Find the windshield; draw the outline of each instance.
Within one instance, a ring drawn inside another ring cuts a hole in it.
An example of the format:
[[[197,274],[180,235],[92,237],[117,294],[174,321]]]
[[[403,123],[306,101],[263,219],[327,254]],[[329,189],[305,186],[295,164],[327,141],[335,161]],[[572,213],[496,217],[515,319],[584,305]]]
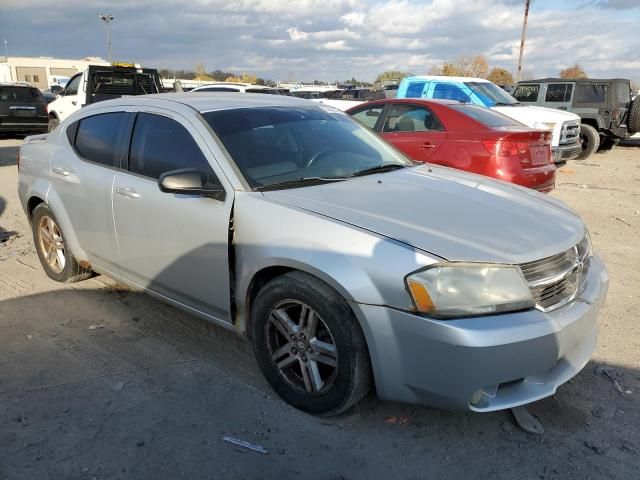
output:
[[[202,113],[205,119],[215,132],[251,187],[257,189],[307,179],[314,181],[344,179],[371,168],[397,165],[401,167],[412,166],[413,163],[366,128],[357,123],[344,113],[317,105],[317,107],[264,107],[231,109]]]
[[[509,94],[506,91],[494,84],[489,82],[465,82],[465,84],[480,100],[484,106],[489,107],[500,105],[515,105],[519,103]]]

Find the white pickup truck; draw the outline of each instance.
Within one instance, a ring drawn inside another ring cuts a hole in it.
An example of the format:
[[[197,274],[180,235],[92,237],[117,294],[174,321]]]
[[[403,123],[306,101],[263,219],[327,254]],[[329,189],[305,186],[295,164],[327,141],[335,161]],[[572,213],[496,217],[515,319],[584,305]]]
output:
[[[85,70],[71,77],[57,99],[48,105],[49,119],[49,131],[55,129],[59,123],[84,106],[101,101],[132,95],[142,95],[162,92],[160,79],[157,70],[138,68],[134,65],[98,66],[92,65]]]
[[[580,130],[580,117],[575,114],[554,109],[522,105],[504,90],[486,79],[465,77],[429,76],[413,76],[404,78],[400,83],[397,94],[397,98],[449,99],[488,107],[532,128],[552,131],[552,149],[555,163],[560,164],[577,157],[582,151],[579,134]]]

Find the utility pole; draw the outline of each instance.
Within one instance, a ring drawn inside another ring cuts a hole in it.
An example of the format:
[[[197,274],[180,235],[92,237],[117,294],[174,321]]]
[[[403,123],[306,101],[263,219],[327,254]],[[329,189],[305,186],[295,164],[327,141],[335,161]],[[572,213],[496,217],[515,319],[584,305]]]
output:
[[[530,2],[530,0],[525,0],[525,9],[523,25],[522,30],[520,48],[519,57],[517,71],[516,79],[516,83],[520,81],[521,76],[522,64],[523,53],[524,49],[525,39],[527,24]]]
[[[110,14],[98,14],[98,18],[104,22],[105,22],[107,31],[107,43],[108,55],[108,59],[110,63],[112,62],[111,39],[110,22],[114,20],[114,17]]]

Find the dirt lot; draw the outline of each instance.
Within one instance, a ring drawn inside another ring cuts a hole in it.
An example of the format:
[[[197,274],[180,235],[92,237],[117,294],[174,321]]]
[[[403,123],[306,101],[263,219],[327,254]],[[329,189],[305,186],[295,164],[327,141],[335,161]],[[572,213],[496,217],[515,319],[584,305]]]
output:
[[[261,376],[247,344],[230,333],[100,277],[72,285],[57,284],[44,276],[33,249],[30,230],[16,196],[16,141],[0,139],[0,479],[212,478],[408,479],[445,478],[640,479],[640,145],[620,147],[607,154],[599,154],[582,163],[572,162],[560,171],[555,196],[564,200],[582,215],[590,229],[595,247],[603,256],[612,276],[608,301],[600,319],[600,343],[591,364],[555,395],[529,408],[543,422],[546,432],[536,437],[516,428],[509,413],[467,414],[378,401],[373,395],[339,418],[315,418],[291,409],[276,397]],[[226,434],[264,446],[270,453],[260,454],[223,442]]]

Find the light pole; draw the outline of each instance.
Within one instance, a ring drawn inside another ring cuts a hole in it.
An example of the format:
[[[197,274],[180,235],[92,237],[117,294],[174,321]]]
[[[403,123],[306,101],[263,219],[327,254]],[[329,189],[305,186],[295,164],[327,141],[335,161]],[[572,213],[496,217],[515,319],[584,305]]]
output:
[[[105,22],[107,31],[107,38],[108,58],[110,63],[112,62],[111,41],[110,22],[114,20],[113,15],[109,14],[98,14],[99,19]]]
[[[519,57],[517,70],[516,81],[517,84],[520,80],[521,76],[522,64],[523,53],[524,49],[525,39],[527,24],[530,2],[530,0],[525,0],[525,9],[523,25],[521,37]]]

